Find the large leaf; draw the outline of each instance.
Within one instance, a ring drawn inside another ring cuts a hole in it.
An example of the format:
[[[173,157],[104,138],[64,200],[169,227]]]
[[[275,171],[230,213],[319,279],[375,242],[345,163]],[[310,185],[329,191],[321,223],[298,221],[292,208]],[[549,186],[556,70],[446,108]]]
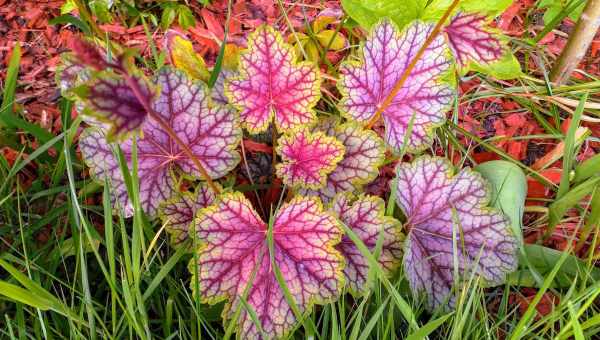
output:
[[[262,329],[269,337],[281,338],[289,332],[297,322],[295,316],[275,275],[270,256],[267,239],[268,227],[253,209],[249,201],[240,193],[223,194],[220,201],[214,206],[201,210],[197,219],[196,229],[200,238],[205,244],[199,251],[198,266],[190,265],[190,269],[198,267],[199,294],[203,302],[214,304],[225,299],[229,300],[223,312],[224,319],[230,319],[238,307],[243,308],[238,320],[238,337],[245,339],[259,338],[259,331],[245,307],[239,305],[246,289],[248,304],[253,310]],[[342,232],[335,218],[322,210],[320,202],[316,199],[297,197],[279,209],[273,220],[273,257],[294,300],[295,304],[302,313],[310,311],[312,305],[331,301],[338,296],[343,286],[343,259],[334,246],[341,240]]]
[[[474,272],[479,275],[490,285],[497,285],[503,283],[507,274],[516,269],[518,241],[513,234],[508,221],[499,211],[488,207],[490,196],[486,183],[481,175],[469,169],[464,169],[455,175],[451,164],[443,158],[433,158],[424,156],[411,163],[400,163],[397,168],[397,202],[407,217],[406,228],[410,230],[405,245],[404,269],[414,294],[426,292],[429,309],[444,305],[445,300],[454,303],[450,292],[455,282],[461,282],[465,275]],[[455,278],[453,273],[455,268],[461,277]]]
[[[154,103],[154,109],[171,127],[182,141],[186,143],[212,178],[218,178],[223,176],[239,163],[239,155],[235,150],[241,137],[237,117],[233,112],[221,107],[215,108],[208,107],[208,96],[206,87],[200,83],[194,83],[187,79],[184,73],[168,68],[160,71],[155,81],[163,91]],[[172,138],[154,120],[147,120],[142,127],[143,137],[137,141],[140,185],[140,198],[144,211],[150,215],[154,215],[159,204],[173,195],[175,188],[171,172],[176,168],[181,170],[184,174],[201,178],[200,172]],[[83,132],[80,141],[80,148],[86,162],[90,167],[92,176],[103,182],[105,178],[109,179],[113,187],[112,192],[127,216],[132,214],[131,207],[123,182],[123,178],[111,146],[107,141],[103,132],[99,129],[91,128]],[[127,161],[131,163],[132,145],[131,140],[127,140],[119,144]]]
[[[499,37],[499,33],[493,31],[487,24],[487,17],[476,13],[459,13],[454,16],[450,22],[444,29],[444,31],[447,37],[449,46],[455,58],[458,65],[463,68],[467,67],[470,62],[485,65],[500,60],[504,53],[505,49]]]
[[[384,201],[380,198],[375,196],[361,196],[355,200],[348,194],[339,194],[335,199],[332,209],[337,215],[339,219],[355,233],[372,253],[376,250],[378,242],[381,244],[377,260],[386,273],[392,273],[401,263],[403,236],[401,232],[401,225],[399,221],[392,217],[384,215],[385,209]],[[353,294],[363,294],[369,290],[368,278],[369,270],[369,261],[362,254],[355,244],[348,236],[344,236],[341,241],[336,247],[346,259],[346,265],[344,271],[347,286]]]
[[[282,156],[282,162],[276,166],[277,174],[282,180],[284,184],[294,187],[300,187],[316,189],[323,187],[327,177],[336,167],[337,163],[341,160],[344,154],[344,146],[337,140],[333,137],[328,136],[321,132],[312,133],[307,129],[300,129],[291,134],[282,136],[278,141],[277,152]]]
[[[425,1],[419,0],[342,0],[341,3],[345,11],[356,21],[363,27],[368,29],[380,21],[382,17],[387,17],[392,18],[397,25],[401,27],[418,18],[425,7]]]
[[[331,173],[327,176],[326,185],[318,190],[303,189],[299,191],[305,195],[319,195],[324,202],[329,202],[338,193],[360,191],[364,185],[375,179],[379,173],[378,168],[383,162],[385,158],[385,146],[383,140],[373,131],[362,128],[359,124],[352,122],[348,122],[340,125],[338,119],[329,118],[320,121],[315,128],[315,130],[324,132],[328,135],[334,137],[343,144],[345,151],[344,155],[342,159]]]
[[[349,118],[365,123],[371,119],[387,97],[418,50],[432,30],[432,26],[417,22],[407,27],[404,32],[399,33],[393,23],[384,20],[374,28],[363,47],[360,62],[346,62],[340,67],[341,77],[338,87],[343,95],[340,104],[343,114]],[[424,53],[389,106],[382,113],[385,125],[385,140],[395,150],[400,150],[411,118],[415,116],[411,134],[406,149],[414,151],[427,147],[432,141],[433,129],[445,122],[445,114],[454,96],[452,88],[440,82],[440,78],[449,68],[451,64],[443,37],[438,35],[426,49]]]
[[[177,246],[184,242],[188,239],[194,236],[189,234],[193,232],[192,223],[197,211],[214,203],[215,198],[215,194],[207,185],[201,184],[196,189],[195,193],[187,192],[177,193],[171,198],[160,205],[160,216],[166,226],[166,230],[171,234],[171,241],[173,245]]]
[[[262,132],[267,129],[273,115],[275,116],[275,124],[279,130],[285,130],[312,122],[316,116],[312,109],[318,100],[320,92],[320,79],[319,72],[313,64],[307,62],[301,63],[295,63],[295,55],[292,47],[284,42],[280,34],[270,27],[266,26],[261,26],[248,37],[248,50],[240,55],[239,77],[231,79],[226,85],[226,92],[231,104],[239,109],[243,126],[252,133]]]
[[[383,17],[389,17],[401,28],[412,21],[420,19],[425,21],[432,22],[437,21],[451,4],[452,0],[347,0],[341,1],[344,10],[356,21],[364,28],[370,28],[375,24]],[[458,6],[458,10],[466,12],[478,12],[490,17],[496,16],[503,12],[507,7],[511,5],[512,0],[461,0]]]

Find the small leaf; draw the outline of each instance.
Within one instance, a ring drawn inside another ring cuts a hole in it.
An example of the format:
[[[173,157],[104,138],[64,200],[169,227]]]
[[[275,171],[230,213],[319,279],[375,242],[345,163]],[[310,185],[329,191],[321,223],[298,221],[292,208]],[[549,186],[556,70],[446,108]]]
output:
[[[225,175],[239,163],[239,155],[235,150],[241,138],[241,133],[235,113],[222,107],[213,108],[208,105],[208,90],[204,84],[191,82],[184,73],[170,68],[163,68],[154,81],[162,90],[160,95],[153,103],[154,110],[167,122],[183,142],[187,144],[206,170],[211,178],[216,179]],[[173,196],[176,187],[171,172],[177,168],[186,175],[198,178],[202,176],[194,164],[167,133],[154,120],[147,120],[142,127],[143,137],[137,141],[140,185],[140,199],[143,210],[152,217],[161,202]],[[118,201],[126,216],[131,216],[132,212],[118,164],[113,152],[102,131],[93,128],[84,131],[80,139],[80,149],[93,177],[102,182],[108,177],[113,188],[113,202]],[[132,140],[125,140],[120,146],[131,168]]]
[[[476,13],[458,13],[452,19],[448,25],[444,28],[448,41],[449,46],[459,66],[463,68],[467,67],[470,61],[480,64],[488,64],[500,60],[504,54],[505,48],[497,35],[487,25],[487,17]]]
[[[337,165],[335,169],[327,176],[326,185],[318,190],[301,189],[300,193],[304,195],[317,195],[325,202],[329,202],[337,193],[361,191],[363,186],[376,178],[379,173],[378,168],[383,162],[385,158],[385,146],[383,141],[374,131],[366,130],[356,123],[348,122],[340,125],[337,119],[327,119],[322,121],[314,128],[318,131],[321,131],[330,136],[334,137],[343,144],[345,151],[343,158]]]
[[[344,116],[365,124],[372,118],[401,76],[404,70],[432,30],[432,26],[417,22],[407,27],[404,32],[398,33],[395,25],[386,20],[374,27],[363,47],[360,62],[347,62],[341,65],[341,78],[337,85],[343,95],[340,104]],[[408,142],[408,150],[416,151],[431,145],[433,129],[445,122],[445,113],[454,97],[454,90],[447,85],[440,83],[440,78],[449,68],[451,63],[448,57],[443,37],[438,36],[431,43],[391,103],[382,114],[385,126],[385,141],[396,151],[400,151],[411,117],[415,116],[412,132]]]
[[[384,216],[385,204],[381,198],[374,196],[361,196],[353,202],[350,195],[340,194],[335,199],[332,209],[339,219],[356,234],[371,252],[375,251],[380,237],[382,238],[380,254],[377,260],[386,274],[391,274],[401,263],[403,237],[400,222],[392,217]],[[336,247],[347,261],[344,271],[347,285],[352,293],[358,295],[366,293],[370,288],[368,284],[369,262],[361,253],[355,244],[348,236],[344,236],[341,241]]]
[[[201,210],[196,221],[196,229],[200,238],[206,244],[199,250],[197,275],[199,282],[199,294],[202,302],[213,304],[228,299],[223,314],[224,319],[230,319],[238,308],[245,290],[249,289],[246,301],[253,310],[261,328],[269,338],[282,338],[290,332],[298,321],[286,299],[283,291],[278,282],[270,260],[267,237],[268,227],[253,209],[249,201],[240,193],[226,193],[216,205]],[[340,241],[342,233],[336,219],[328,213],[324,212],[318,199],[298,197],[280,207],[273,220],[273,257],[294,300],[301,313],[309,313],[314,304],[330,302],[338,296],[343,286],[343,259],[334,246]],[[238,322],[238,337],[245,339],[260,338],[260,332],[246,308],[242,307]],[[196,266],[190,265],[191,271]]]
[[[329,50],[337,51],[343,49],[347,45],[346,39],[343,34],[334,30],[325,30],[316,34],[316,37],[323,48],[329,48]]]
[[[280,34],[270,27],[266,26],[261,26],[248,37],[248,50],[240,55],[240,76],[227,82],[226,87],[226,93],[231,103],[239,110],[243,126],[251,133],[265,132],[274,114],[276,126],[280,130],[285,130],[311,123],[316,116],[312,109],[320,97],[320,79],[319,72],[313,64],[306,62],[296,64],[293,48],[284,42]]]
[[[179,5],[177,10],[178,14],[178,22],[180,26],[184,29],[187,29],[196,25],[196,23],[194,15],[190,9],[185,5]]]
[[[278,140],[277,152],[282,156],[282,163],[276,165],[277,174],[282,180],[284,184],[294,187],[302,187],[316,189],[320,188],[324,186],[327,175],[333,171],[338,163],[343,157],[344,151],[344,147],[339,141],[320,132],[312,133],[305,129],[301,129],[288,135],[283,136]]]
[[[215,201],[215,197],[214,193],[207,185],[201,184],[196,189],[195,193],[187,192],[177,193],[170,199],[161,204],[160,209],[160,214],[161,218],[166,225],[166,229],[171,235],[172,245],[177,246],[181,244],[191,237],[189,233],[193,231],[192,224],[197,211],[210,205]]]
[[[206,82],[210,77],[210,73],[202,57],[194,51],[192,43],[179,32],[172,30],[168,30],[164,36],[163,45],[170,62],[177,68],[182,70],[189,76],[194,79],[198,79]]]
[[[479,174],[469,169],[464,169],[455,175],[451,164],[444,158],[420,157],[411,164],[401,162],[396,169],[397,179],[397,202],[407,217],[406,227],[409,231],[405,245],[404,268],[411,288],[415,294],[426,293],[429,309],[441,307],[448,300],[452,305],[454,300],[450,293],[454,283],[454,257],[458,259],[459,282],[473,271],[482,277],[488,285],[497,285],[503,283],[507,274],[515,270],[517,266],[517,254],[518,242],[511,229],[508,220],[497,210],[487,207],[490,195],[487,189],[487,184]],[[457,253],[452,254],[455,243],[458,248]],[[454,239],[452,235],[457,235],[459,239]]]

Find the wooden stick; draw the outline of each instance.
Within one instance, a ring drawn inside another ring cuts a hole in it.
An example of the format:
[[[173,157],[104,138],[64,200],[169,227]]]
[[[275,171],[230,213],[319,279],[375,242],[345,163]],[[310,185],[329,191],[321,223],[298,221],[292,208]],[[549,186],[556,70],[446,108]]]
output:
[[[558,85],[562,84],[568,80],[573,70],[577,67],[581,60],[585,55],[600,25],[600,0],[589,0],[586,5],[572,33],[571,33],[566,46],[551,71],[550,76],[551,81]]]

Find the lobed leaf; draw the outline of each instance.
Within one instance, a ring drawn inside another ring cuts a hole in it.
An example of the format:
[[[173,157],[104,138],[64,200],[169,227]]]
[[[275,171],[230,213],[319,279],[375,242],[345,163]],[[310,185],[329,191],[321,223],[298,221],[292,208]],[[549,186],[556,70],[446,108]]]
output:
[[[193,223],[196,212],[212,204],[215,200],[215,194],[206,184],[200,184],[194,193],[186,192],[177,193],[171,198],[160,205],[160,217],[166,225],[166,229],[171,235],[171,241],[174,246],[178,246],[191,237],[190,234],[193,230]]]
[[[444,29],[449,45],[458,65],[463,68],[467,67],[470,62],[484,65],[500,60],[504,54],[505,50],[499,37],[487,24],[488,20],[486,16],[476,13],[459,13],[454,16],[450,22]]]
[[[330,137],[320,132],[313,133],[306,129],[300,129],[288,135],[284,135],[278,140],[277,151],[282,157],[282,162],[276,165],[277,174],[282,180],[284,184],[294,187],[302,187],[316,189],[323,187],[327,176],[335,169],[337,164],[342,158],[344,154],[344,146],[338,141],[334,137]]]
[[[335,168],[327,177],[325,186],[316,190],[304,189],[299,190],[301,194],[311,196],[316,195],[320,197],[323,202],[328,202],[332,200],[337,193],[360,191],[364,185],[375,179],[379,173],[378,168],[383,162],[385,158],[385,145],[382,139],[373,131],[362,128],[359,124],[352,122],[347,122],[339,125],[339,119],[326,119],[320,121],[315,128],[316,131],[321,131],[330,136],[334,137],[343,144],[345,151],[344,155],[342,159]]]
[[[341,194],[336,196],[332,209],[339,219],[355,233],[368,248],[372,252],[376,251],[376,247],[379,241],[381,245],[378,261],[386,273],[390,274],[400,265],[402,256],[402,242],[404,238],[401,232],[401,225],[399,221],[392,217],[384,215],[385,209],[384,201],[380,198],[375,196],[361,196],[355,200],[349,195]],[[353,294],[365,294],[370,288],[368,283],[369,261],[365,258],[352,240],[346,234],[336,247],[347,261],[344,271],[347,286]]]
[[[262,330],[271,338],[281,338],[288,334],[298,321],[288,303],[271,266],[267,238],[268,227],[260,218],[243,195],[237,192],[224,194],[217,204],[201,210],[196,221],[196,229],[204,245],[199,251],[197,276],[199,280],[199,294],[203,302],[213,304],[225,299],[229,300],[223,312],[224,320],[230,319],[238,307],[242,307],[238,322],[238,338],[258,339],[260,333],[247,309],[239,305],[245,290],[249,289],[246,301],[255,313]],[[308,313],[314,304],[322,304],[333,300],[338,296],[343,286],[343,259],[333,246],[341,240],[342,233],[335,218],[323,210],[318,199],[297,197],[279,209],[273,220],[273,257],[299,310],[303,313]]]
[[[389,94],[416,53],[432,30],[433,26],[418,22],[411,24],[401,34],[390,21],[384,21],[374,27],[361,50],[362,54],[359,62],[350,61],[343,64],[340,69],[341,77],[338,86],[343,96],[340,102],[343,115],[364,124],[371,119]],[[441,83],[440,79],[449,69],[451,64],[443,37],[438,35],[426,49],[424,53],[389,106],[382,113],[385,126],[385,141],[396,151],[400,150],[412,116],[415,116],[412,132],[406,149],[414,151],[427,147],[432,141],[432,130],[445,122],[445,113],[454,97],[454,90],[447,85]]]
[[[248,50],[240,55],[240,76],[232,79],[227,82],[225,91],[230,103],[239,110],[243,126],[251,133],[258,133],[266,130],[273,116],[278,130],[284,130],[289,129],[313,122],[315,117],[312,107],[317,103],[320,93],[320,79],[319,72],[313,64],[307,62],[297,63],[292,47],[285,43],[281,35],[272,28],[263,25],[250,35],[248,39]]]
[[[182,141],[186,143],[213,179],[224,176],[239,163],[239,155],[235,150],[241,138],[241,133],[235,113],[223,107],[209,107],[208,91],[204,84],[191,82],[183,72],[164,67],[158,74],[155,81],[161,89],[160,95],[152,104],[154,109],[170,126]],[[146,120],[142,127],[143,137],[137,141],[138,162],[140,185],[140,198],[144,211],[151,216],[155,214],[159,204],[173,196],[175,185],[171,174],[174,169],[179,169],[186,175],[198,178],[202,176],[192,161],[185,154],[174,140],[154,120]],[[118,201],[127,216],[131,215],[131,205],[128,200],[116,159],[103,131],[95,128],[90,128],[83,133],[80,139],[80,149],[93,177],[101,181],[108,177],[113,187],[114,201]],[[131,163],[132,145],[131,140],[127,140],[119,144],[127,161]]]
[[[451,164],[443,158],[425,156],[417,159],[412,164],[400,163],[396,169],[397,179],[397,202],[406,215],[407,221],[405,225],[409,232],[405,245],[404,270],[414,293],[426,293],[429,308],[433,309],[444,305],[446,301],[454,303],[450,293],[454,283],[455,257],[457,260],[459,280],[473,271],[491,285],[503,284],[506,274],[516,270],[518,241],[512,232],[509,221],[498,210],[487,207],[490,195],[487,184],[480,174],[469,169],[464,169],[455,175]],[[452,253],[454,244],[457,248],[457,254]]]

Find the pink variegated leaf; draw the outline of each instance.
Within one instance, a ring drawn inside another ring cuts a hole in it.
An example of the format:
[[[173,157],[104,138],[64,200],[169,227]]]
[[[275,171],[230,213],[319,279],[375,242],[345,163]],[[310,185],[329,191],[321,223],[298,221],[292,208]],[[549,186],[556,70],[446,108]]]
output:
[[[347,122],[341,125],[338,119],[331,118],[320,121],[314,129],[323,132],[330,136],[334,137],[343,144],[345,151],[344,155],[342,159],[335,168],[327,177],[325,186],[316,190],[304,189],[300,189],[301,194],[310,196],[315,195],[319,196],[323,202],[329,202],[338,193],[360,191],[365,184],[367,184],[377,177],[378,173],[378,168],[383,162],[385,158],[385,146],[383,140],[373,131],[362,128],[359,124],[352,122]]]
[[[341,221],[356,234],[370,251],[374,252],[379,241],[381,245],[378,261],[384,271],[390,275],[400,265],[402,256],[402,243],[403,239],[400,222],[394,218],[384,215],[385,209],[384,201],[380,198],[375,196],[361,196],[355,200],[349,195],[341,194],[336,196],[332,209]],[[344,257],[347,263],[344,269],[346,284],[351,292],[358,295],[366,293],[369,289],[368,275],[370,266],[368,261],[359,250],[355,243],[346,235],[336,247]]]
[[[270,256],[279,269],[294,301],[301,313],[308,313],[314,304],[322,304],[334,300],[339,294],[343,286],[343,259],[334,246],[341,240],[342,232],[335,217],[322,210],[321,203],[316,199],[297,197],[282,206],[273,217],[273,254],[270,254],[267,238],[268,228],[251,206],[250,202],[240,193],[229,193],[223,195],[217,204],[201,210],[195,223],[199,238],[205,243],[199,252],[197,265],[190,264],[190,270],[198,277],[199,295],[203,302],[212,304],[224,300],[228,300],[223,312],[224,319],[230,319],[238,307],[242,308],[238,320],[238,339],[255,339],[262,338],[259,330],[245,307],[239,305],[247,289],[246,301],[255,313],[262,330],[268,338],[283,338],[298,322],[275,275]]]
[[[240,110],[242,124],[250,133],[258,133],[266,130],[274,114],[276,127],[280,130],[286,130],[310,123],[314,120],[315,114],[312,109],[318,100],[320,92],[320,77],[317,68],[309,62],[296,63],[293,48],[284,42],[280,34],[270,27],[266,26],[261,26],[248,37],[248,50],[241,54],[239,68],[240,76],[227,82],[226,91],[230,103]]]
[[[207,185],[201,184],[196,189],[195,193],[187,192],[177,193],[171,198],[160,205],[160,214],[161,218],[166,225],[166,229],[171,235],[171,240],[173,245],[178,246],[187,240],[192,238],[193,227],[192,223],[197,211],[214,203],[215,198],[215,194]]]
[[[344,63],[340,68],[341,76],[338,86],[343,96],[340,102],[343,114],[350,119],[365,123],[371,119],[395,86],[404,71],[434,27],[417,21],[399,33],[395,25],[388,21],[384,21],[374,27],[362,48],[362,55],[359,62],[352,61]],[[409,141],[406,150],[415,151],[425,148],[432,142],[433,129],[445,122],[445,114],[454,97],[454,90],[441,82],[440,78],[450,67],[451,63],[444,39],[440,34],[426,49],[424,53],[388,107],[382,113],[385,126],[385,141],[396,151],[401,149],[411,118],[415,116]]]
[[[407,217],[406,227],[409,231],[404,251],[404,270],[414,294],[425,293],[430,309],[454,303],[454,299],[450,294],[455,281],[454,274],[456,257],[460,277],[456,278],[460,283],[472,273],[479,275],[490,285],[497,285],[503,283],[507,274],[516,269],[518,241],[511,231],[510,224],[503,214],[495,209],[488,207],[489,199],[488,185],[481,175],[467,168],[455,175],[451,163],[443,158],[435,158],[424,156],[411,163],[400,163],[397,168],[397,202]],[[455,245],[456,253],[452,250]]]
[[[187,79],[184,73],[165,67],[154,80],[162,90],[159,97],[152,104],[155,110],[171,127],[182,141],[185,142],[199,160],[211,178],[215,179],[224,176],[239,163],[239,155],[235,149],[241,138],[241,133],[235,113],[223,107],[214,108],[208,106],[208,96],[206,87],[200,83],[194,83]],[[173,196],[175,188],[172,171],[178,170],[189,176],[201,178],[200,172],[175,141],[152,119],[147,119],[142,126],[143,137],[137,140],[138,168],[138,175],[140,186],[140,199],[142,207],[148,215],[153,216],[161,202]],[[117,160],[113,153],[104,133],[98,129],[92,128],[84,132],[80,140],[80,149],[93,177],[103,182],[107,177],[113,186],[113,192],[127,216],[131,215],[131,205],[128,200]],[[130,139],[119,144],[131,169],[132,143]]]
[[[482,65],[494,62],[500,60],[504,53],[504,48],[498,34],[494,32],[487,24],[488,20],[486,16],[475,13],[458,13],[453,17],[448,26],[444,29],[448,42],[448,44],[459,66],[465,68],[471,61]]]
[[[324,186],[327,175],[331,173],[342,158],[344,154],[344,147],[339,141],[320,132],[313,133],[306,129],[300,129],[291,134],[282,136],[278,141],[277,152],[282,156],[282,162],[276,166],[277,174],[282,180],[284,184],[294,187],[302,187],[314,189],[320,188]]]

